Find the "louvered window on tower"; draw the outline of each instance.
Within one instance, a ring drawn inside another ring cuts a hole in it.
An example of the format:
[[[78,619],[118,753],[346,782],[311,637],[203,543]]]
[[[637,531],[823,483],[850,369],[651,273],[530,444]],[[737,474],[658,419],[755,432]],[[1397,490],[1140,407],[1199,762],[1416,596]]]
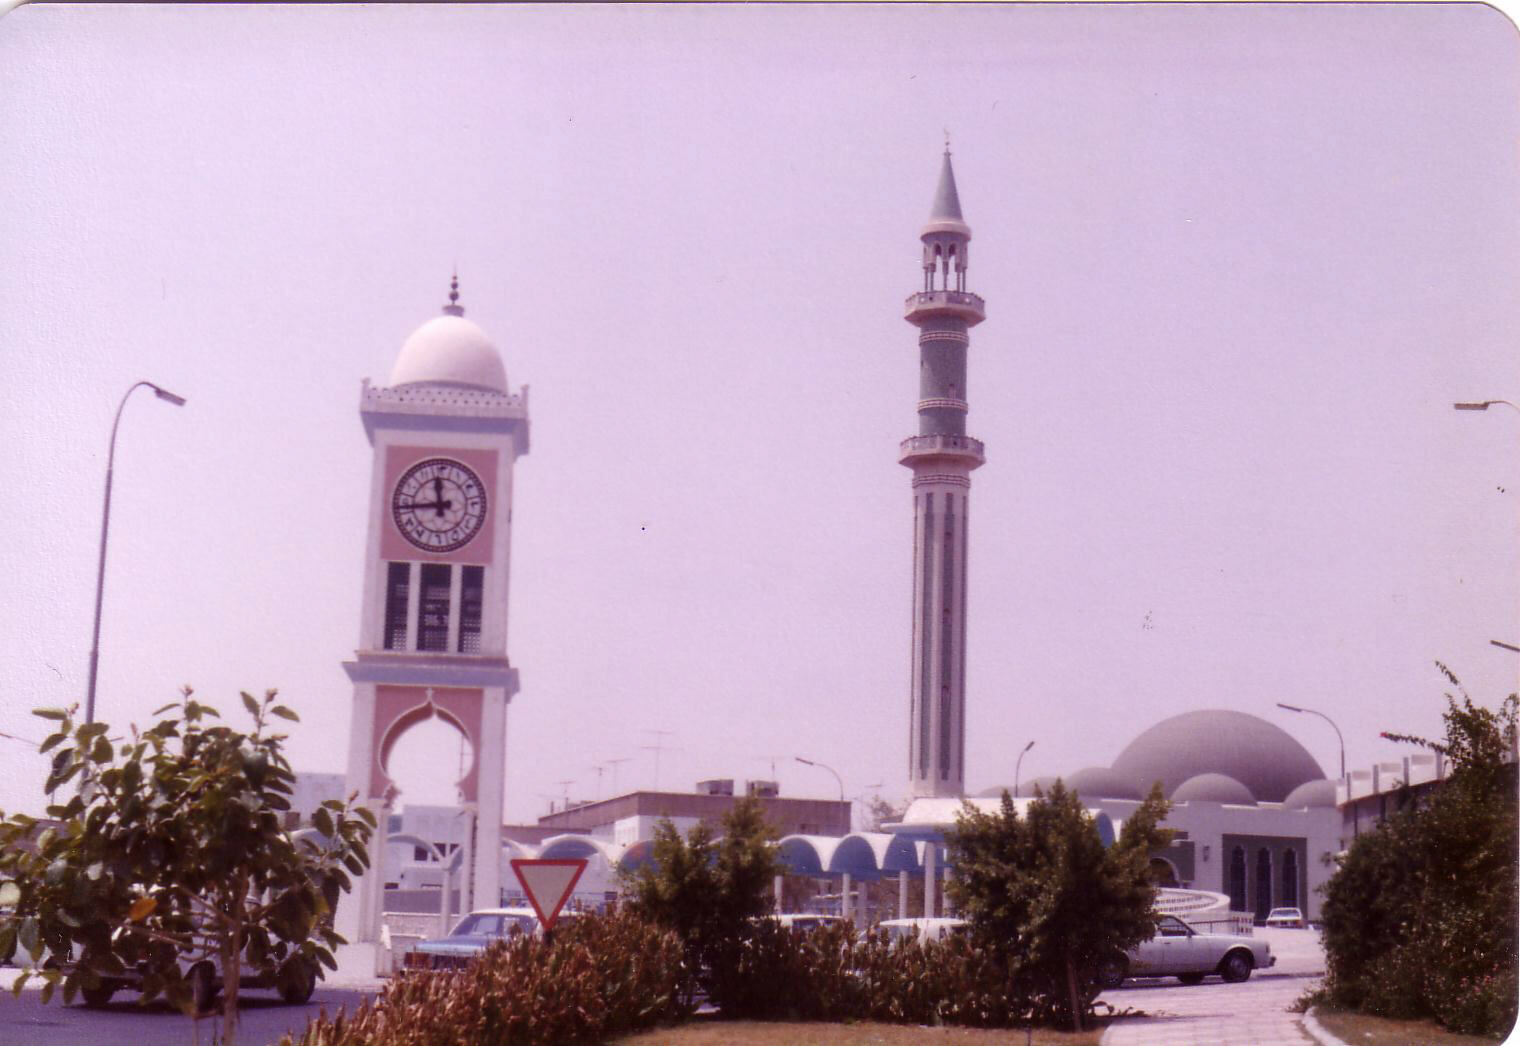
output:
[[[410,585],[410,563],[391,562],[387,566],[386,598],[383,637],[383,650],[405,650],[407,639],[407,609]]]
[[[448,651],[451,568],[448,564],[422,564],[420,572],[417,649],[423,651]]]
[[[462,653],[475,654],[480,653],[483,606],[483,566],[463,566],[462,571],[460,617],[458,651]]]

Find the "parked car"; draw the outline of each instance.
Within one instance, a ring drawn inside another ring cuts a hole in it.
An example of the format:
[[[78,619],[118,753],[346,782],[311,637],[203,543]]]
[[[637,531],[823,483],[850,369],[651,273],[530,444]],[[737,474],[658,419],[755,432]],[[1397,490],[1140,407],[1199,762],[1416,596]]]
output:
[[[1302,911],[1296,907],[1284,907],[1271,909],[1264,923],[1270,927],[1303,928],[1306,924]]]
[[[309,1001],[315,989],[319,974],[316,964],[292,957],[275,975],[263,975],[243,969],[238,980],[239,989],[266,989],[276,991],[287,1004],[300,1005]],[[193,963],[182,960],[182,974],[190,981],[191,993],[197,1012],[207,1012],[225,982],[219,960],[204,959]],[[138,967],[126,967],[119,974],[101,975],[98,986],[82,988],[80,994],[86,1006],[104,1007],[118,991],[127,990],[141,992],[144,972]]]
[[[827,926],[842,925],[851,925],[850,921],[838,915],[819,913],[779,913],[765,917],[775,920],[784,928],[811,931]]]
[[[884,920],[879,923],[879,930],[886,935],[889,943],[912,937],[917,938],[920,942],[939,941],[955,934],[962,933],[968,924],[964,919],[947,917]]]
[[[403,970],[433,970],[462,968],[479,955],[494,941],[505,938],[514,933],[539,934],[543,930],[536,914],[530,907],[478,909],[465,916],[447,936],[420,941],[404,954]],[[559,918],[575,917],[575,912],[562,912]]]
[[[1105,988],[1117,987],[1127,977],[1176,976],[1183,984],[1198,984],[1208,975],[1219,974],[1226,982],[1242,982],[1249,978],[1253,969],[1271,967],[1276,961],[1267,942],[1248,936],[1200,932],[1175,916],[1163,915],[1155,936],[1102,967],[1099,972],[1099,983]]]

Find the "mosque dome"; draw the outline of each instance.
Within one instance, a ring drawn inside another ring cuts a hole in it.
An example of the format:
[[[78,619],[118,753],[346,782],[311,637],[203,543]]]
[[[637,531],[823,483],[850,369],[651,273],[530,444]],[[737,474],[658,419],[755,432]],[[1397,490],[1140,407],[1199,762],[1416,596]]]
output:
[[[1313,757],[1283,729],[1254,715],[1228,710],[1201,710],[1170,717],[1144,731],[1113,760],[1113,770],[1147,788],[1151,782],[1161,780],[1163,791],[1172,796],[1182,784],[1199,775],[1222,775],[1245,787],[1254,800],[1280,802],[1302,784],[1323,779],[1325,775]]]
[[[1256,805],[1255,798],[1247,787],[1236,779],[1223,774],[1210,772],[1196,775],[1186,780],[1175,789],[1170,797],[1176,803],[1196,800],[1239,805]]]
[[[1286,798],[1283,805],[1286,809],[1291,810],[1331,807],[1336,806],[1336,786],[1334,781],[1323,779],[1304,783],[1295,788]]]
[[[1144,795],[1138,783],[1125,774],[1110,768],[1088,767],[1077,771],[1064,779],[1067,788],[1087,800],[1108,799],[1143,799]]]

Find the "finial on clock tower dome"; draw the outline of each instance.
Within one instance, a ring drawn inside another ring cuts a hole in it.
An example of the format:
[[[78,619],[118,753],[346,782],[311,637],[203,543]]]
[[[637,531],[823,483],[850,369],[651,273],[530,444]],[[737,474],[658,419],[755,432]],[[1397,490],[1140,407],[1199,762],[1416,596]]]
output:
[[[459,317],[464,316],[464,307],[458,304],[459,295],[458,290],[459,281],[458,281],[457,266],[451,278],[449,298],[449,303],[443,307],[443,314]]]

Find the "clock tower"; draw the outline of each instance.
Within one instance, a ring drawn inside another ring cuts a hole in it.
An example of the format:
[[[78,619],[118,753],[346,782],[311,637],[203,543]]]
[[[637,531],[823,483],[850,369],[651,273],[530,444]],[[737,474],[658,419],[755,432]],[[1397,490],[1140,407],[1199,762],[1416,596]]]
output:
[[[438,716],[468,739],[474,759],[456,784],[472,825],[459,883],[462,910],[500,904],[506,709],[519,684],[506,653],[513,466],[528,449],[527,387],[509,393],[501,357],[480,326],[464,318],[455,278],[442,315],[423,324],[405,341],[386,387],[361,384],[360,415],[373,450],[359,641],[354,658],[342,664],[354,687],[346,788],[380,818],[370,849],[372,865],[340,903],[337,928],[353,944],[378,941],[387,814],[399,793],[386,768],[396,742],[412,726]]]

